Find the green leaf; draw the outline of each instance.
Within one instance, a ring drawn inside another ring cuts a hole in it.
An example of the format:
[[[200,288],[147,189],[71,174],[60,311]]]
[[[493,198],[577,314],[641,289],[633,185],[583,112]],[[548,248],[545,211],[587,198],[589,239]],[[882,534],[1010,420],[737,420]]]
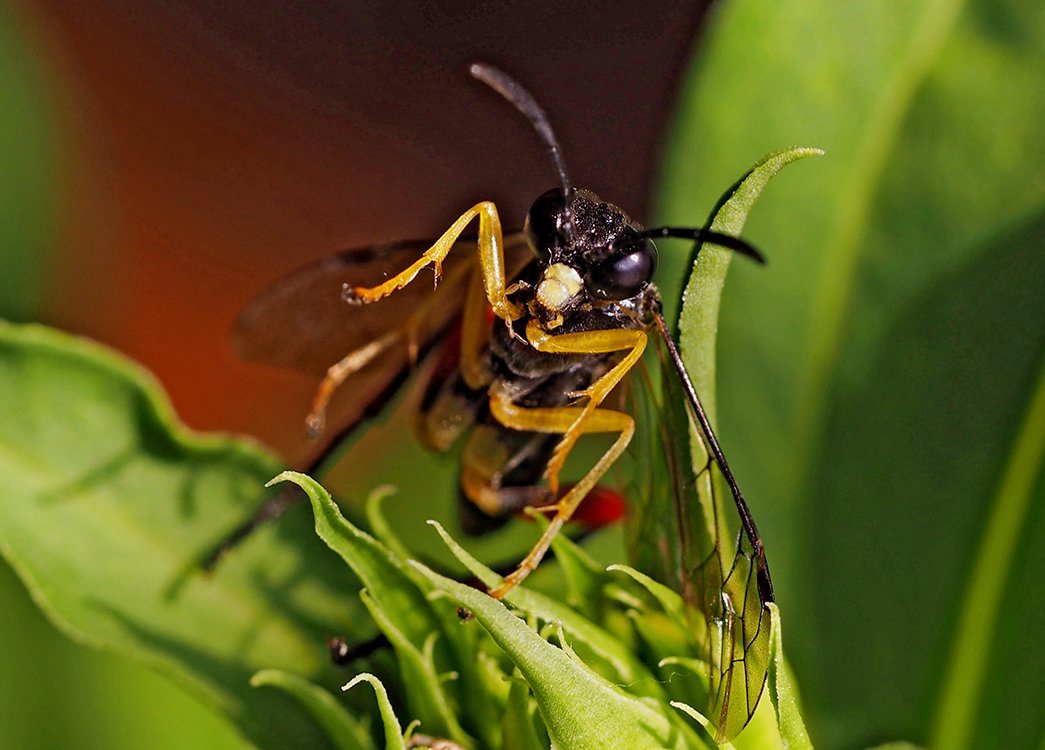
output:
[[[520,676],[512,681],[503,723],[502,750],[545,750],[548,746],[547,737],[540,736],[538,728],[543,726],[539,720],[535,721],[536,705],[526,684]]]
[[[450,707],[482,694],[481,677],[475,658],[476,641],[461,635],[453,608],[447,608],[440,614],[426,596],[428,583],[380,543],[345,520],[325,489],[311,478],[297,472],[283,472],[272,483],[289,481],[299,485],[310,498],[315,516],[316,533],[350,565],[365,586],[368,597],[365,603],[395,647],[410,708],[425,730],[470,746],[471,740],[458,723]],[[492,704],[487,698],[462,715],[468,719],[470,728],[479,736],[486,737],[493,731]],[[453,684],[438,683],[437,674],[451,668],[458,669],[460,679]],[[442,636],[435,643],[436,654],[429,653],[434,633]]]
[[[344,686],[342,690],[349,690],[361,682],[367,682],[374,688],[385,735],[385,750],[406,750],[406,744],[404,740],[402,730],[383,684],[373,674],[365,673],[357,676]]]
[[[262,529],[206,577],[195,563],[261,499],[263,479],[278,470],[278,462],[246,442],[196,436],[179,425],[151,379],[134,366],[98,346],[40,327],[0,324],[0,476],[5,477],[4,499],[0,506],[0,550],[49,617],[73,639],[141,660],[175,679],[213,709],[226,713],[258,747],[281,747],[306,740],[313,748],[326,746],[326,736],[296,702],[276,692],[251,690],[249,677],[265,667],[288,669],[322,685],[336,680],[323,644],[328,633],[351,632],[363,611],[345,604],[343,592],[359,586],[313,535],[306,514],[290,512],[277,527]]]
[[[813,746],[807,731],[799,709],[799,699],[790,669],[784,658],[779,608],[775,605],[770,605],[772,618],[771,655],[769,674],[769,688],[776,713],[779,731],[785,747],[789,750],[812,750]]]
[[[947,676],[955,634],[1001,481],[1014,454],[1041,369],[1040,265],[1041,236],[1031,232],[1045,204],[1045,98],[1045,9],[1025,0],[837,3],[824,0],[778,5],[740,0],[723,6],[709,27],[684,96],[666,161],[660,221],[692,224],[694,208],[708,204],[739,166],[782,143],[816,143],[830,155],[813,169],[794,170],[756,210],[744,233],[771,261],[764,270],[737,262],[722,306],[717,356],[720,438],[760,525],[789,634],[788,652],[824,745],[860,746],[882,737],[907,737],[926,744]],[[975,720],[960,742],[968,747],[1032,747],[1045,730],[1039,712],[1045,656],[1025,643],[1043,624],[1026,603],[1045,576],[1035,525],[1042,491],[1038,478],[993,623],[977,637],[990,645],[989,670],[969,679],[978,683],[962,710]]]
[[[647,748],[684,747],[681,732],[666,716],[657,712],[645,703],[627,695],[572,660],[564,651],[549,644],[502,604],[481,592],[438,575],[414,563],[433,583],[470,611],[514,662],[532,690],[554,746],[566,750],[604,747],[608,744],[636,749]]]
[[[384,485],[374,489],[368,496],[365,508],[367,521],[375,536],[393,554],[401,559],[407,559],[411,556],[408,550],[394,530],[384,513],[384,500],[395,493],[395,488],[389,485]]]
[[[705,446],[705,438],[690,421],[674,368],[665,367],[662,397],[665,407],[645,430],[663,431],[674,439],[662,441],[661,451],[672,454],[665,467],[666,479],[652,484],[635,523],[637,563],[676,590],[690,592],[707,620],[716,622],[707,640],[713,702],[705,711],[716,724],[719,740],[732,739],[747,725],[762,691],[769,662],[770,617],[763,607],[753,579],[752,557],[737,550],[741,520],[732,500],[731,492]],[[719,306],[731,253],[712,245],[700,247],[686,290],[679,323],[680,350],[708,418],[714,423],[714,350]],[[739,237],[752,208],[771,178],[792,161],[823,153],[816,148],[793,148],[768,155],[747,172],[718,202],[708,222],[712,230]],[[728,597],[737,612],[747,612],[749,616],[733,618],[721,602]],[[677,436],[690,435],[689,451]],[[714,636],[726,621],[724,640]],[[661,560],[647,560],[653,554]]]
[[[433,657],[432,649],[437,632],[431,633],[422,648],[415,647],[405,635],[367,592],[363,591],[361,595],[365,604],[384,634],[388,637],[395,651],[399,667],[399,675],[405,687],[410,711],[425,732],[452,740],[466,747],[472,747],[473,743],[461,727],[442,687],[441,677]]]
[[[711,422],[715,425],[715,355],[720,306],[726,275],[734,253],[711,244],[701,247],[682,296],[684,301],[679,318],[679,348]],[[709,217],[708,228],[723,234],[741,236],[751,210],[769,181],[786,165],[800,159],[824,154],[819,148],[796,147],[772,153],[760,160],[721,197]]]
[[[411,644],[418,648],[423,646],[430,634],[439,630],[439,621],[432,611],[424,593],[418,587],[401,560],[375,539],[354,526],[345,519],[325,488],[308,476],[292,471],[286,471],[272,479],[270,483],[292,482],[302,488],[310,499],[315,518],[315,529],[320,538],[352,568],[369,594],[396,623]]]
[[[552,623],[566,630],[577,642],[577,646],[584,654],[602,667],[601,673],[612,677],[617,683],[629,685],[629,689],[637,694],[663,699],[664,695],[653,676],[637,656],[616,637],[587,619],[575,609],[551,597],[519,585],[508,593],[506,600],[515,607],[548,623]],[[480,563],[466,551],[436,522],[430,522],[456,557],[485,585],[492,588],[500,584],[502,579]]]
[[[997,485],[974,565],[964,594],[963,605],[937,709],[933,745],[939,747],[957,747],[969,745],[977,722],[976,709],[980,696],[985,692],[993,668],[991,653],[1001,627],[1003,601],[1009,580],[1018,578],[1015,565],[1025,528],[1030,528],[1031,504],[1045,464],[1045,360],[1043,358],[1023,421],[1014,437],[1009,458]],[[1039,236],[1045,240],[1045,230]],[[1039,264],[1044,272],[1045,264]]]
[[[253,687],[271,686],[282,690],[292,696],[313,716],[329,737],[337,750],[376,750],[365,727],[346,710],[330,692],[290,672],[269,669],[258,672],[251,678],[250,683]]]
[[[715,732],[715,727],[705,716],[691,706],[681,702],[672,702],[671,705],[697,722],[707,732],[709,736],[713,736]],[[736,750],[736,747],[729,741],[718,744],[718,747],[727,750]]]

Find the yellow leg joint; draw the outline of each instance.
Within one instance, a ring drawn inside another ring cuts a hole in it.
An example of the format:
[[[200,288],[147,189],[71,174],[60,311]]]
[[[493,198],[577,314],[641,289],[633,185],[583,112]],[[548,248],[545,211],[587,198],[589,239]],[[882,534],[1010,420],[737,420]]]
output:
[[[459,237],[475,218],[479,217],[478,250],[486,295],[496,315],[505,321],[517,320],[522,314],[521,309],[509,300],[506,291],[506,281],[503,234],[496,207],[492,202],[485,201],[477,204],[461,215],[441,237],[415,262],[395,276],[375,287],[353,287],[348,295],[351,302],[366,303],[377,301],[412,282],[420,271],[430,265],[434,265],[437,285],[442,271],[442,263]]]

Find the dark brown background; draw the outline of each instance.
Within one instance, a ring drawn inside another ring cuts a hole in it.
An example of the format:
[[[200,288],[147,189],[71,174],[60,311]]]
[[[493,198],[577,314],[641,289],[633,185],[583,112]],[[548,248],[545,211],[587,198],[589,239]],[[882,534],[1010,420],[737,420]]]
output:
[[[525,120],[466,73],[467,64],[478,59],[500,65],[534,91],[556,127],[573,178],[642,218],[649,212],[649,197],[673,95],[706,8],[706,2],[617,2],[599,6],[559,3],[294,3],[269,1],[260,3],[152,2],[40,2],[25,9],[61,94],[64,220],[51,292],[42,317],[51,323],[101,339],[142,362],[159,376],[183,418],[195,428],[252,432],[296,460],[308,449],[300,427],[314,380],[233,360],[227,332],[238,310],[265,285],[312,259],[355,245],[438,234],[469,204],[485,197],[497,201],[507,226],[518,226],[531,199],[556,181],[549,160]]]

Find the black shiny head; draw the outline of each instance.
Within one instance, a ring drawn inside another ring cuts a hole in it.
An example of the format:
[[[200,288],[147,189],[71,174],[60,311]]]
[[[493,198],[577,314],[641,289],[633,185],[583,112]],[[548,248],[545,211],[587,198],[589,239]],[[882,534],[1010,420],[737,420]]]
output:
[[[587,293],[594,298],[609,301],[622,301],[637,296],[651,283],[657,264],[657,249],[651,238],[671,237],[684,238],[712,244],[745,254],[759,262],[765,261],[756,249],[741,239],[702,228],[661,227],[648,230],[639,229],[618,207],[601,201],[596,195],[582,189],[575,189],[569,181],[559,145],[543,110],[523,87],[502,71],[489,65],[477,63],[470,66],[470,73],[502,96],[529,120],[552,156],[561,184],[544,193],[534,201],[525,219],[524,232],[537,261],[545,267],[555,264],[569,265],[582,279]]]
[[[653,241],[642,233],[622,210],[587,190],[574,189],[569,200],[569,212],[562,189],[555,188],[545,192],[534,201],[527,215],[524,231],[537,260],[544,266],[562,262],[577,271],[589,296],[601,300],[620,301],[639,295],[652,280],[657,264],[657,250]],[[567,217],[572,218],[572,224],[567,225]]]

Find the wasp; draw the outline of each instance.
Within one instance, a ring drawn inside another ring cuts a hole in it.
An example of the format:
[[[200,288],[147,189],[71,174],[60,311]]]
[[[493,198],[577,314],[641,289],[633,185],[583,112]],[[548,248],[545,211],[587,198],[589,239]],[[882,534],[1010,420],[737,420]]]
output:
[[[657,238],[679,238],[715,245],[764,262],[758,250],[739,238],[700,228],[643,228],[618,207],[569,182],[561,150],[544,111],[521,85],[496,68],[476,63],[469,70],[527,117],[552,158],[560,183],[534,200],[520,232],[505,235],[496,205],[484,200],[467,209],[435,242],[409,242],[354,250],[303,269],[263,293],[242,313],[234,333],[242,355],[306,369],[326,369],[306,424],[314,436],[323,431],[331,395],[351,383],[355,411],[346,419],[350,429],[383,403],[427,350],[454,330],[454,354],[436,364],[423,396],[418,423],[419,437],[431,448],[444,451],[464,441],[458,482],[475,527],[492,524],[525,510],[546,515],[549,523],[532,549],[489,595],[501,599],[538,566],[553,540],[628,447],[636,431],[636,419],[608,399],[640,361],[652,335],[662,346],[708,461],[701,471],[722,477],[741,521],[735,554],[716,567],[709,562],[722,546],[717,537],[692,567],[682,571],[681,592],[706,616],[712,674],[712,705],[721,737],[731,736],[749,720],[764,686],[768,653],[768,604],[773,601],[773,588],[761,538],[664,319],[654,276],[658,261]],[[582,436],[608,434],[609,448],[569,486],[562,477],[566,463]],[[233,541],[281,510],[287,499],[276,498],[233,536]],[[293,336],[273,320],[290,315],[295,321]],[[416,282],[425,268],[434,271],[435,287]],[[347,353],[331,366],[333,346]]]

